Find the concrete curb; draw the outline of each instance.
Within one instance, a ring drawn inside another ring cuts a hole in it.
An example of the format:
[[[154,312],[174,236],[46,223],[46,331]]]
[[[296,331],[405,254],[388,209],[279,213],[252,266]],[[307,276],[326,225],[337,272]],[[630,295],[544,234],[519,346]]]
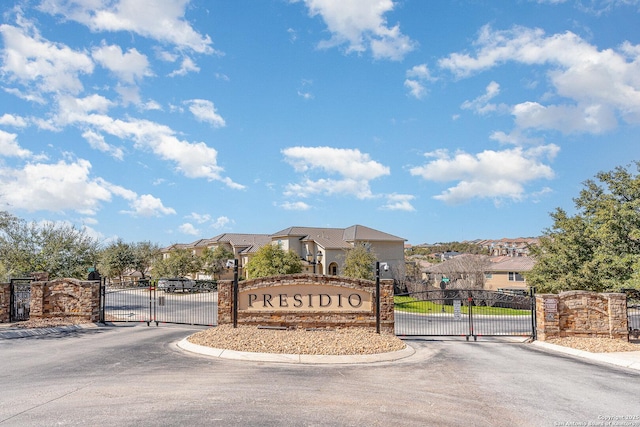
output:
[[[594,361],[632,369],[640,371],[640,352],[626,352],[604,353],[592,353],[585,351],[557,345],[535,340],[532,345],[556,352]]]
[[[176,345],[183,350],[190,352],[218,358],[237,360],[267,362],[282,363],[305,364],[361,364],[393,361],[408,357],[414,354],[415,350],[411,347],[407,345],[405,349],[394,352],[364,355],[316,355],[294,354],[283,354],[263,353],[243,352],[202,346],[194,344],[188,341],[188,337],[183,339]]]

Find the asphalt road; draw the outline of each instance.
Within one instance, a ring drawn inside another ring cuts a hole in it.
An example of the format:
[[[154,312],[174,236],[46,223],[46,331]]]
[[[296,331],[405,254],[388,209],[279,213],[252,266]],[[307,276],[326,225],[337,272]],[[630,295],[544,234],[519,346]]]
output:
[[[296,365],[226,360],[185,353],[174,345],[177,341],[202,328],[190,326],[138,326],[100,328],[36,337],[0,340],[0,426],[115,426],[212,425],[273,426],[520,426],[604,425],[609,417],[626,417],[640,427],[640,374],[636,371],[597,364],[546,352],[526,344],[488,341],[468,342],[464,340],[407,340],[416,350],[415,355],[399,361],[356,365]]]

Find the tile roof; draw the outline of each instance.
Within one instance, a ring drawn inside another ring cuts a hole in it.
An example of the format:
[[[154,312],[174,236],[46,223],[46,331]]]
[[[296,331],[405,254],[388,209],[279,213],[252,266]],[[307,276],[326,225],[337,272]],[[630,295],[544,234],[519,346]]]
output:
[[[535,259],[531,257],[499,257],[497,260],[493,259],[488,271],[508,271],[513,272],[530,271],[536,263]]]
[[[344,230],[335,228],[300,227],[290,227],[271,235],[272,240],[278,237],[299,237],[301,240],[314,241],[319,245],[327,249],[334,249],[351,248],[352,246],[343,239]]]
[[[338,228],[300,227],[290,227],[275,233],[271,235],[272,238],[293,236],[302,238],[300,240],[312,240],[326,248],[348,248],[352,247],[351,242],[358,241],[367,241],[371,242],[378,241],[407,241],[405,239],[367,227],[360,225],[355,225],[344,229]]]

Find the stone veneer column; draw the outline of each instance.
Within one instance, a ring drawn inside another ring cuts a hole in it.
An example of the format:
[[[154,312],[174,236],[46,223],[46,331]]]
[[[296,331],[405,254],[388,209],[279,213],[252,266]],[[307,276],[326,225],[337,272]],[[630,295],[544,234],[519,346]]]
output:
[[[550,338],[559,337],[560,333],[559,299],[558,295],[552,294],[536,294],[536,335],[538,340],[544,341]]]
[[[628,322],[627,303],[627,298],[625,294],[619,293],[608,294],[608,301],[609,323],[610,328],[609,332],[611,338],[628,340],[629,338]]]
[[[218,280],[218,315],[217,324],[219,325],[232,323],[233,321],[232,317],[233,301],[233,280]]]
[[[626,299],[626,295],[618,293],[598,293],[580,290],[563,292],[558,295],[552,294],[536,294],[536,302],[537,338],[541,341],[556,337],[604,337],[628,340],[628,325]]]

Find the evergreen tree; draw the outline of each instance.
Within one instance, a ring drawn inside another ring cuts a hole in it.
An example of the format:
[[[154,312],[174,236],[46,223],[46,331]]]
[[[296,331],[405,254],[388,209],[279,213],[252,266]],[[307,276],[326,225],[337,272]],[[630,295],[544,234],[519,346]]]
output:
[[[249,278],[266,277],[274,275],[301,273],[302,269],[302,261],[294,251],[285,251],[278,246],[270,244],[266,244],[260,248],[250,260],[246,266],[247,272]]]
[[[365,245],[357,245],[353,248],[348,250],[345,257],[343,275],[347,277],[357,278],[369,280],[375,280],[375,263],[377,259],[376,255],[368,249],[369,245],[363,244]]]
[[[538,246],[532,248],[532,254],[537,260],[536,266],[525,277],[531,286],[536,286],[538,292],[558,292],[568,290],[616,291],[622,288],[640,288],[640,177],[637,173],[640,169],[640,162],[636,162],[626,168],[618,167],[614,171],[597,173],[596,180],[587,180],[578,198],[574,199],[576,214],[572,216],[559,207],[552,215],[554,222],[551,228],[547,229]],[[635,166],[635,175],[630,169]]]

